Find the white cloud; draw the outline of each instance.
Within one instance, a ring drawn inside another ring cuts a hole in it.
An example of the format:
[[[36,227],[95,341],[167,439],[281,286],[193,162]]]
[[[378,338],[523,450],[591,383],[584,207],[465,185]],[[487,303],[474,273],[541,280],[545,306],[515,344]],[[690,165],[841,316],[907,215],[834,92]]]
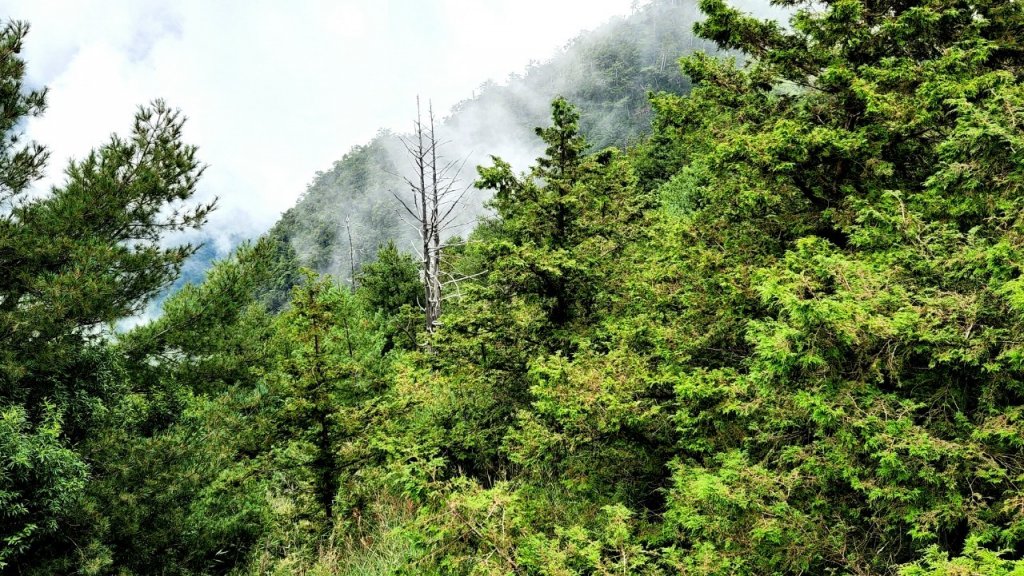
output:
[[[224,232],[251,235],[267,229],[296,199],[317,170],[326,169],[352,146],[366,142],[380,127],[402,130],[411,126],[417,93],[430,98],[440,112],[467,97],[487,79],[501,80],[535,60],[543,60],[581,31],[630,11],[631,0],[305,0],[286,2],[266,0],[182,1],[134,0],[12,0],[0,15],[29,21],[32,26],[24,54],[32,83],[50,86],[49,111],[28,125],[29,135],[54,151],[46,185],[60,180],[66,157],[81,157],[115,131],[127,130],[135,107],[160,96],[190,117],[185,137],[200,147],[200,157],[210,166],[201,185],[202,197],[220,196],[221,208],[209,224]]]

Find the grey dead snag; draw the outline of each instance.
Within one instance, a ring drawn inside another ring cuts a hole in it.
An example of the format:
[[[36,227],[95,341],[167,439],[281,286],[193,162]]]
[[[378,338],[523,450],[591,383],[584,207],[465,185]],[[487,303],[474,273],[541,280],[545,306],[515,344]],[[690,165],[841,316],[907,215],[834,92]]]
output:
[[[423,303],[425,329],[430,334],[436,330],[442,310],[443,288],[453,280],[444,281],[441,265],[444,247],[441,240],[455,224],[463,198],[471,187],[459,185],[459,176],[465,162],[447,161],[439,151],[444,143],[440,141],[436,131],[436,117],[429,103],[426,123],[423,119],[419,98],[417,98],[417,115],[412,136],[401,139],[412,161],[413,176],[404,178],[410,192],[405,196],[392,192],[407,216],[406,222],[418,232],[420,243],[417,249],[421,264],[421,276],[424,284]]]
[[[355,250],[353,241],[352,230],[353,225],[351,221],[351,215],[346,215],[345,220],[345,226],[347,233],[349,252],[349,269],[350,291],[355,294],[356,290],[356,272],[355,267],[356,265]]]

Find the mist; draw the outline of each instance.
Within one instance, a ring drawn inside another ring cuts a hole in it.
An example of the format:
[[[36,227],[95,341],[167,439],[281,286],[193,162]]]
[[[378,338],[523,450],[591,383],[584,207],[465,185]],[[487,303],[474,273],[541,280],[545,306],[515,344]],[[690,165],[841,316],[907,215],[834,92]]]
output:
[[[690,81],[678,70],[677,59],[690,52],[716,52],[714,44],[695,38],[690,30],[701,15],[692,1],[664,0],[635,5],[628,15],[611,18],[602,26],[575,36],[543,61],[532,62],[526,69],[497,81],[486,81],[444,113],[434,100],[440,156],[463,166],[456,188],[468,188],[456,225],[447,229],[447,236],[467,236],[475,223],[489,215],[485,205],[490,193],[472,188],[479,165],[491,165],[493,155],[504,159],[518,172],[526,172],[545,149],[534,129],[550,125],[550,103],[561,95],[576,105],[581,115],[581,129],[594,151],[613,146],[622,149],[640,140],[650,128],[651,112],[647,96],[649,90],[686,93]],[[382,131],[365,145],[355,147],[329,169],[317,174],[296,206],[288,211],[272,232],[291,243],[303,264],[348,281],[353,269],[372,259],[381,244],[393,239],[404,252],[417,253],[420,242],[415,225],[402,218],[403,210],[395,195],[412,202],[406,179],[413,179],[411,158],[401,141],[409,135],[416,117],[416,98],[412,98],[402,107],[408,117],[404,131]],[[424,121],[432,95],[424,93],[421,97]]]
[[[396,218],[398,206],[391,194],[407,192],[401,179],[410,164],[397,138],[412,127],[417,96],[434,104],[445,158],[464,162],[460,185],[470,186],[478,166],[498,155],[524,172],[544,150],[533,129],[547,124],[550,100],[562,94],[581,107],[583,130],[595,149],[610,145],[623,147],[641,137],[646,125],[645,86],[614,86],[615,74],[601,75],[603,57],[622,58],[606,49],[606,40],[624,21],[650,9],[650,2],[623,0],[544,2],[537,0],[468,2],[455,0],[324,3],[309,0],[282,6],[268,1],[224,3],[100,0],[67,3],[54,0],[13,0],[2,15],[29,21],[32,26],[24,51],[31,85],[50,87],[48,111],[26,124],[27,136],[48,146],[52,153],[46,177],[35,185],[37,194],[61,183],[68,158],[81,158],[115,132],[126,133],[136,106],[161,97],[188,115],[184,139],[199,146],[199,157],[208,164],[196,199],[219,198],[219,206],[203,229],[167,239],[170,244],[185,241],[205,244],[197,269],[187,269],[182,281],[198,280],[211,259],[227,256],[240,241],[261,235],[291,213],[331,242],[331,254],[322,254],[325,238],[294,233],[290,239],[301,259],[318,269],[335,273],[352,268],[346,253],[355,251],[359,262],[371,259],[380,243],[394,238],[405,251],[414,248],[415,233]],[[666,40],[663,46],[638,47],[627,57],[654,69],[661,79],[676,78],[667,88],[678,91],[688,87],[675,66],[683,52],[714,49],[688,33],[700,13],[690,0],[661,0],[673,15],[647,19],[641,34]],[[370,185],[346,185],[330,194],[331,176],[346,156],[366,145],[386,151],[373,168],[384,173]],[[470,189],[455,234],[466,235],[485,212],[486,193]],[[592,93],[618,91],[628,102],[617,109]],[[763,2],[743,2],[764,17],[780,13]],[[313,213],[295,204],[319,196],[329,197]],[[353,221],[357,247],[341,248]]]
[[[136,107],[160,97],[190,118],[185,127],[185,141],[199,145],[199,156],[209,166],[200,184],[199,200],[221,199],[203,235],[227,250],[238,240],[263,234],[298,199],[317,170],[323,170],[354,146],[371,140],[379,129],[406,130],[416,94],[430,95],[439,110],[448,110],[487,78],[500,78],[531,60],[544,58],[580,30],[598,25],[612,15],[629,13],[630,0],[571,0],[553,3],[536,0],[433,0],[347,0],[343,2],[299,0],[285,4],[268,0],[219,2],[147,0],[12,0],[0,8],[0,16],[28,21],[32,27],[24,48],[29,83],[50,88],[47,113],[26,123],[27,136],[47,146],[52,152],[47,175],[35,188],[43,192],[62,181],[67,159],[80,158],[107,140],[111,132],[126,133]]]

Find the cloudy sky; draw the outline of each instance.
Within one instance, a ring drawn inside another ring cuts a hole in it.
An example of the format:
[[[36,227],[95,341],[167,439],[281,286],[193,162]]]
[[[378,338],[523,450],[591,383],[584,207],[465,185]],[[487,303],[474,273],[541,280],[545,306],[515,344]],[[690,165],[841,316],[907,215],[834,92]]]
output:
[[[209,166],[200,190],[203,196],[220,196],[222,206],[209,225],[250,234],[264,231],[295,201],[317,170],[327,169],[351,147],[369,140],[380,127],[407,130],[415,113],[415,95],[432,98],[437,110],[446,110],[488,79],[502,81],[509,73],[522,71],[531,60],[544,60],[582,30],[594,28],[611,17],[630,13],[632,0],[171,0],[7,0],[0,9],[0,17],[27,20],[32,26],[24,51],[31,83],[50,87],[48,112],[26,126],[30,136],[51,148],[52,156],[45,187],[60,180],[67,158],[82,156],[114,132],[125,132],[137,106],[160,97],[187,114],[186,139],[200,147],[200,156]]]

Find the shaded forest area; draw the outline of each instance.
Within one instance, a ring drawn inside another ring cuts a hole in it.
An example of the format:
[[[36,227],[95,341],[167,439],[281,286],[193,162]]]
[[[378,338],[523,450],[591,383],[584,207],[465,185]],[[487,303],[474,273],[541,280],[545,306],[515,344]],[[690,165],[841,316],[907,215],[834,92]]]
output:
[[[195,246],[166,247],[167,231],[199,227],[212,207],[191,201],[202,167],[194,148],[181,141],[182,116],[160,101],[139,110],[132,132],[71,163],[65,184],[43,197],[23,197],[47,151],[19,139],[19,121],[45,111],[45,93],[23,87],[25,63],[18,56],[27,27],[10,22],[0,32],[0,573],[27,574],[901,574],[903,576],[1024,574],[1024,6],[1011,0],[829,1],[793,4],[788,26],[731,9],[723,0],[700,0],[699,37],[738,57],[696,51],[680,59],[675,84],[616,108],[622,100],[555,98],[535,134],[538,158],[523,172],[498,156],[476,169],[474,184],[489,207],[463,242],[448,242],[443,267],[460,279],[432,332],[424,329],[420,267],[384,223],[353,283],[309,268],[281,228],[302,226],[317,183],[283,223],[165,301],[163,316],[121,335],[111,323],[135,313],[175,278]],[[620,110],[650,110],[650,133],[628,127],[612,136],[574,99]],[[353,152],[335,168],[340,180],[373,145]]]

